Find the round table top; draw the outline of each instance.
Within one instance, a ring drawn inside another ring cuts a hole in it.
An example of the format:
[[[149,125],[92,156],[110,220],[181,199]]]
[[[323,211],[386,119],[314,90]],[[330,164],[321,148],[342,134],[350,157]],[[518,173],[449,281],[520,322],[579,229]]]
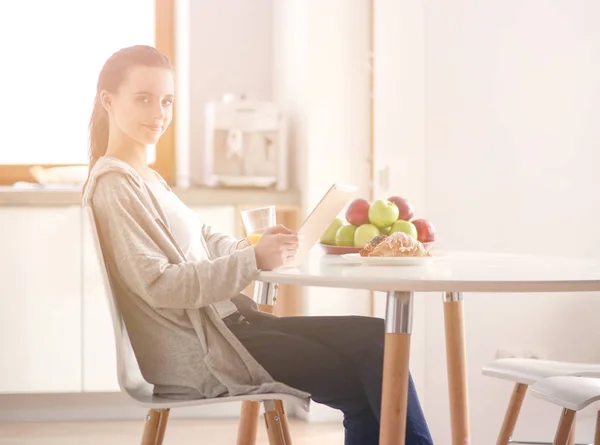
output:
[[[434,252],[434,257],[422,265],[412,266],[378,266],[349,263],[344,257],[331,255],[313,254],[300,266],[292,268],[282,268],[275,271],[264,271],[260,273],[258,281],[295,285],[360,289],[368,289],[378,291],[402,291],[427,292],[431,291],[452,292],[539,292],[600,291],[600,260],[590,259],[479,252],[451,252]]]

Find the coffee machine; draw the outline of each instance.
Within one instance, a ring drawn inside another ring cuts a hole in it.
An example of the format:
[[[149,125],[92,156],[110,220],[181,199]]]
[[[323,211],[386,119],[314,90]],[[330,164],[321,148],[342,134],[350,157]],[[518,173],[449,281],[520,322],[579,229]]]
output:
[[[284,117],[275,104],[270,102],[248,100],[243,96],[225,95],[222,100],[207,103],[205,109],[205,144],[202,162],[204,185],[212,187],[271,188],[285,191],[288,187],[288,155]]]

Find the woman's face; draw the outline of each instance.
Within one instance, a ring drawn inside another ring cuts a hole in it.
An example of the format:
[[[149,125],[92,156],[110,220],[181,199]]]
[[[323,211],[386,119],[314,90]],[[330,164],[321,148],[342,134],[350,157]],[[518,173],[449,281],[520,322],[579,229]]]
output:
[[[172,121],[172,109],[174,97],[174,79],[171,71],[164,68],[137,66],[130,69],[116,93],[102,92],[103,103],[109,114],[111,126],[115,125],[118,132],[143,145],[152,145],[156,143]]]

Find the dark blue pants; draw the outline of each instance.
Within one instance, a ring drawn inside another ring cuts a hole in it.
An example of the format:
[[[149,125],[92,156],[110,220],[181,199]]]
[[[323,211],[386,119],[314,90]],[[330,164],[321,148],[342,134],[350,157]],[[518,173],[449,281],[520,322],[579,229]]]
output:
[[[350,316],[294,317],[276,317],[256,311],[246,302],[251,301],[245,297],[235,297],[234,302],[247,322],[226,320],[227,325],[254,358],[278,381],[311,394],[312,400],[342,411],[344,416],[345,445],[378,445],[382,384],[384,328],[383,320],[378,318]],[[411,376],[409,384],[406,445],[433,445],[432,439]]]

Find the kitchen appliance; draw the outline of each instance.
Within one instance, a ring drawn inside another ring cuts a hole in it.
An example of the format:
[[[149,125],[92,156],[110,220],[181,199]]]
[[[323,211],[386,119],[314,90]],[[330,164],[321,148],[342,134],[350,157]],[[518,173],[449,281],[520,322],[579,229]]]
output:
[[[276,104],[269,102],[248,100],[243,96],[225,95],[222,100],[207,103],[205,109],[205,144],[202,164],[204,185],[215,187],[247,187],[274,188],[285,191],[288,187],[288,154],[284,119]]]

